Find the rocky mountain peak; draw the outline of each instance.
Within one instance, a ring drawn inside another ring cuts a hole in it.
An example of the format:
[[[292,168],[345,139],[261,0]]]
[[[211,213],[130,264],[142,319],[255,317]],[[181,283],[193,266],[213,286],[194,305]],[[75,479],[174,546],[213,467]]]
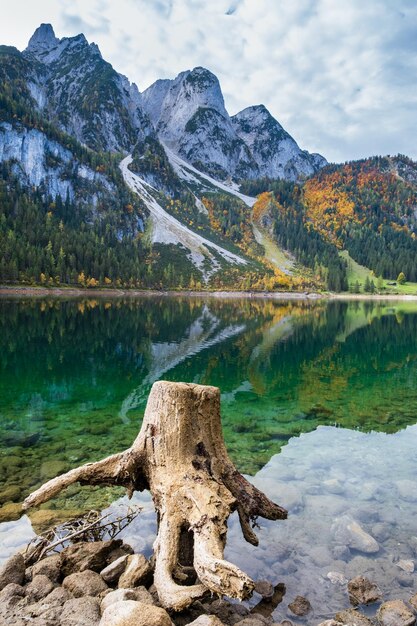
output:
[[[58,45],[60,40],[55,36],[54,30],[51,24],[42,23],[35,31],[29,41],[26,51],[30,52],[34,52],[43,51],[49,50]]]

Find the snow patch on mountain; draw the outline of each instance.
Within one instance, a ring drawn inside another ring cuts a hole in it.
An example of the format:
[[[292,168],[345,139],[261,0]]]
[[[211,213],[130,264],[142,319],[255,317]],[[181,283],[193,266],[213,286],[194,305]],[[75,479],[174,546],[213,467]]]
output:
[[[257,199],[253,197],[245,195],[238,191],[236,184],[232,182],[230,184],[221,182],[202,172],[182,159],[165,145],[163,143],[163,146],[170,162],[174,170],[179,177],[186,182],[192,182],[199,185],[204,184],[204,181],[208,182],[210,186],[235,196],[242,200],[248,207],[252,207],[255,203]]]
[[[152,241],[167,244],[181,245],[188,250],[191,261],[202,273],[205,280],[220,269],[220,263],[215,254],[221,256],[227,263],[244,265],[248,262],[241,257],[212,242],[192,231],[164,210],[151,194],[147,183],[141,178],[130,170],[129,166],[133,157],[129,155],[121,161],[120,166],[125,181],[132,191],[139,195],[149,210],[152,222]],[[207,260],[211,267],[207,270]]]

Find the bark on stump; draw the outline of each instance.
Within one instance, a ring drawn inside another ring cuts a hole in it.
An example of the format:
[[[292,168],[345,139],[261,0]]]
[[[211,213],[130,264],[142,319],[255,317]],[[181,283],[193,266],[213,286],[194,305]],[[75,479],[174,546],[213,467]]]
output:
[[[236,469],[228,456],[222,435],[220,415],[220,393],[218,388],[192,384],[159,381],[154,384],[150,393],[141,429],[131,448],[95,463],[88,463],[49,481],[28,497],[23,504],[24,509],[43,503],[73,483],[96,485],[123,485],[131,496],[135,490],[150,489],[158,517],[158,533],[154,544],[155,570],[154,580],[161,603],[166,608],[181,610],[209,591],[241,599],[249,597],[254,587],[252,580],[238,568],[223,559],[229,515],[237,509],[244,538],[253,545],[258,545],[258,540],[252,528],[258,516],[273,520],[286,519],[286,510],[270,501],[265,495],[249,483]],[[181,553],[186,543],[200,583],[190,586],[183,586],[174,581],[173,574],[181,563]]]

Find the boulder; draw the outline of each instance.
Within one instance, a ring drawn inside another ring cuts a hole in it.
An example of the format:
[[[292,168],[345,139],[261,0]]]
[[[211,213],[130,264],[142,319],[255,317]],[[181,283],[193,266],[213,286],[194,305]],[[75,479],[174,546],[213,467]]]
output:
[[[25,590],[22,586],[15,583],[9,583],[0,593],[0,604],[5,601],[12,597],[19,596],[21,597],[25,595]]]
[[[106,608],[98,626],[172,626],[171,620],[168,614],[164,609],[144,603],[131,600],[115,602]]]
[[[358,576],[349,581],[348,586],[349,599],[352,605],[355,606],[362,604],[370,604],[376,602],[381,599],[381,594],[377,586],[366,578],[362,576]]]
[[[63,610],[60,617],[60,626],[98,626],[100,619],[100,604],[98,599],[88,596],[71,599],[65,602]]]
[[[382,626],[413,626],[416,621],[415,615],[402,600],[393,600],[383,603],[380,607],[377,613],[378,623]]]
[[[8,584],[13,583],[20,585],[23,583],[25,574],[25,563],[22,554],[18,553],[8,559],[0,568],[0,591],[4,589]]]
[[[397,562],[397,566],[404,571],[408,573],[413,573],[415,568],[413,560],[408,560],[402,559]]]
[[[73,573],[65,578],[62,584],[63,588],[72,593],[74,597],[91,596],[95,597],[109,588],[99,574],[90,570],[84,570],[86,571]]]
[[[88,570],[99,572],[105,568],[111,561],[118,557],[114,555],[116,549],[122,546],[122,540],[111,540],[109,541],[87,542],[76,543],[62,550],[61,555],[62,564],[61,568],[63,576],[67,576],[73,573]]]
[[[207,612],[216,616],[225,624],[232,626],[243,620],[245,618],[249,616],[250,612],[244,605],[234,604],[233,605],[221,599],[219,599],[214,601],[206,607]]]
[[[299,616],[303,616],[307,614],[312,608],[309,600],[302,596],[296,596],[292,603],[288,605],[289,610],[295,615]]]
[[[101,603],[101,612],[103,613],[107,607],[116,602],[127,600],[132,600],[145,603],[154,605],[155,603],[153,598],[151,594],[147,591],[145,587],[141,586],[134,589],[127,589],[123,588],[112,591],[107,594],[103,599]]]
[[[373,622],[368,619],[367,617],[360,613],[355,609],[348,609],[340,612],[336,614],[335,619],[337,626],[373,626]]]
[[[223,624],[216,616],[212,615],[201,615],[196,619],[188,624],[188,626],[224,626]]]
[[[368,554],[370,554],[378,552],[379,548],[377,541],[362,528],[359,523],[355,521],[349,514],[336,519],[331,528],[331,530],[334,540],[339,544],[343,544],[352,549]]]
[[[118,587],[121,588],[132,588],[138,586],[151,584],[152,576],[152,568],[148,560],[141,554],[136,554],[128,556],[126,568],[119,580]]]
[[[44,575],[48,577],[52,582],[59,582],[61,574],[61,558],[60,554],[56,554],[45,558],[39,561],[32,566],[32,577],[35,577],[37,575]]]
[[[41,599],[44,598],[50,594],[54,588],[54,584],[45,574],[40,574],[32,577],[32,581],[27,585],[26,590],[26,595],[30,601],[34,601],[36,602]]]
[[[270,582],[263,580],[255,582],[255,591],[259,594],[264,598],[267,599],[272,598],[272,597],[274,593],[274,586]]]
[[[118,580],[125,570],[127,565],[129,555],[125,554],[126,555],[121,556],[101,570],[100,574],[105,581],[105,582],[110,584],[118,581]]]

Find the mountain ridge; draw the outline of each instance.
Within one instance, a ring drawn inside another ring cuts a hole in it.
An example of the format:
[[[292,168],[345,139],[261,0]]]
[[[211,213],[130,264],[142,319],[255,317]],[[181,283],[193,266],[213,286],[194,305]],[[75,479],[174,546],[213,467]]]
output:
[[[0,278],[44,283],[166,288],[205,285],[215,288],[274,289],[348,289],[348,258],[392,280],[400,269],[413,279],[417,260],[417,165],[407,158],[371,159],[351,165],[329,165],[321,155],[304,151],[263,104],[250,106],[229,117],[218,78],[203,66],[183,71],[175,79],[159,79],[142,93],[103,58],[97,45],[80,36],[57,38],[51,24],[42,24],[34,33],[23,53],[12,47],[0,46],[0,193],[4,201],[0,218]],[[28,211],[36,227],[37,239],[31,235],[25,215]]]

